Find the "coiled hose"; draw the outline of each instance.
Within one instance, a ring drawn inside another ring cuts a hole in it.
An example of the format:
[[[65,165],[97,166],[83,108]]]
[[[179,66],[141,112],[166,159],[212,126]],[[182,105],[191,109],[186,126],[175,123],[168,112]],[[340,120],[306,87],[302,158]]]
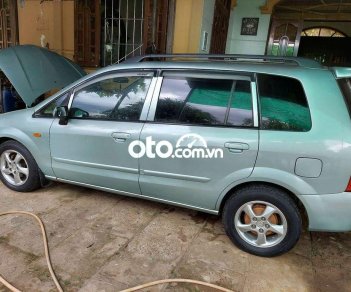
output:
[[[7,211],[9,212],[0,213],[0,217],[10,215],[22,215],[31,217],[35,219],[38,223],[40,227],[44,246],[45,256],[48,268],[51,276],[54,282],[56,287],[59,292],[63,292],[63,289],[58,280],[52,267],[48,245],[47,235],[45,229],[45,227],[41,219],[35,214],[30,212],[22,211]],[[119,292],[132,292],[147,288],[153,286],[169,283],[188,283],[195,284],[208,287],[215,289],[219,291],[229,292],[233,292],[232,290],[228,289],[212,284],[200,281],[188,279],[165,279],[151,282],[144,284],[131,288],[126,289]],[[0,275],[0,282],[9,289],[13,292],[22,292],[15,287],[6,280]]]

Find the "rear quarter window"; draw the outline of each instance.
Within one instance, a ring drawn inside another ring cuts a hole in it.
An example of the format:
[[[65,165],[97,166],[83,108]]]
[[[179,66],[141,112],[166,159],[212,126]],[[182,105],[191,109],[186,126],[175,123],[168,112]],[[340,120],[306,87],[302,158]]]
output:
[[[258,74],[258,85],[261,119],[261,129],[270,130],[305,132],[309,131],[312,126],[311,118],[307,100],[305,93],[301,84],[298,80],[291,78],[265,74]]]
[[[338,82],[340,88],[343,94],[348,111],[351,118],[351,78],[342,78],[344,79],[339,79]]]

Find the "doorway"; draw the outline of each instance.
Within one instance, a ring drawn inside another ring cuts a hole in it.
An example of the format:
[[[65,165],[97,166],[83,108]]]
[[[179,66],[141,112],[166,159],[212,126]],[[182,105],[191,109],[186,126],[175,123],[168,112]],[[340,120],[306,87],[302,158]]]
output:
[[[216,0],[215,5],[213,22],[211,42],[210,49],[210,54],[223,54],[225,53],[227,37],[229,23],[230,15],[231,0]]]
[[[350,53],[351,47],[350,37],[351,35],[351,8],[350,1],[331,0],[325,1],[316,0],[306,1],[280,0],[274,7],[271,23],[269,38],[267,42],[266,54],[280,56],[297,56],[315,59],[324,65],[331,66],[351,66],[351,61]]]
[[[74,57],[76,62],[80,65],[84,67],[98,67],[100,62],[100,0],[79,0],[75,2],[75,52]]]
[[[306,28],[302,31],[299,49],[298,56],[309,58],[319,61],[322,65],[329,66],[351,66],[351,58],[350,54],[351,48],[351,38],[346,35],[345,33],[330,26],[316,26]],[[345,23],[337,23],[338,26],[345,27]],[[348,23],[349,27],[351,23]]]

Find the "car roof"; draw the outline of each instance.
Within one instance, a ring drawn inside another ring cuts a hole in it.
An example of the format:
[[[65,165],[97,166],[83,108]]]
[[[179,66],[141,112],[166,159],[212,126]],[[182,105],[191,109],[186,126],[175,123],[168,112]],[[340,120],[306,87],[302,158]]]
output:
[[[302,72],[308,70],[328,70],[328,68],[313,60],[304,58],[294,57],[262,56],[264,55],[232,55],[184,54],[167,54],[163,55],[148,55],[133,57],[119,64],[114,64],[103,68],[89,75],[91,76],[103,73],[117,70],[144,69],[173,69],[196,70],[213,70],[228,71],[249,72],[281,74],[288,76],[294,71]]]
[[[179,70],[196,71],[200,70],[204,71],[208,70],[239,74],[241,73],[260,73],[275,74],[285,76],[298,77],[308,73],[312,70],[319,70],[328,71],[328,68],[320,66],[310,67],[303,67],[291,64],[281,63],[246,62],[244,61],[236,62],[232,62],[192,61],[148,61],[144,62],[125,62],[118,64],[108,66],[98,70],[95,72],[90,74],[85,78],[89,78],[106,73],[123,70],[155,70],[159,69],[164,70]]]
[[[50,98],[50,101],[63,92],[95,78],[107,74],[112,74],[126,70],[130,71],[135,70],[166,70],[189,71],[203,71],[211,76],[212,72],[205,71],[218,71],[215,73],[229,73],[237,75],[242,73],[246,75],[252,73],[270,74],[295,78],[300,79],[310,76],[311,71],[325,71],[330,73],[327,67],[321,66],[318,62],[307,59],[290,57],[286,58],[280,57],[254,56],[246,56],[237,58],[238,55],[203,55],[194,57],[194,55],[175,55],[147,55],[129,59],[121,63],[107,66],[89,74],[81,79],[71,84]],[[233,57],[231,60],[226,60],[227,56]]]
[[[284,64],[297,65],[301,67],[316,68],[322,68],[321,64],[314,60],[305,58],[297,57],[291,57],[259,55],[226,54],[153,54],[147,55],[137,56],[126,60],[126,62],[131,63],[139,63],[144,61],[167,60],[173,60],[192,61],[197,60],[197,61],[217,63],[219,62],[230,63],[236,62],[237,63],[242,62],[249,63]]]

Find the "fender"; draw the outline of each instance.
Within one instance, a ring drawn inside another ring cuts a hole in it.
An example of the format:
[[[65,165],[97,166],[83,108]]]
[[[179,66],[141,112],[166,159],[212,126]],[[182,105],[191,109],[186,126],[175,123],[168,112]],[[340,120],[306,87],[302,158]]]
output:
[[[245,183],[254,182],[260,182],[271,183],[286,189],[295,195],[301,201],[301,196],[306,194],[310,195],[317,194],[316,190],[314,188],[301,178],[293,174],[278,169],[274,169],[262,167],[255,167],[253,172],[249,177],[236,181],[230,184],[222,191],[217,200],[215,210],[219,211],[221,204],[223,200],[230,190]]]
[[[45,141],[43,147],[39,147],[32,139],[29,135],[17,128],[11,127],[4,128],[0,128],[0,138],[11,139],[16,141],[20,143],[27,148],[34,158],[40,169],[45,175],[50,175],[54,176],[51,166],[51,161],[49,145],[49,137],[44,137],[42,138],[48,141]]]

